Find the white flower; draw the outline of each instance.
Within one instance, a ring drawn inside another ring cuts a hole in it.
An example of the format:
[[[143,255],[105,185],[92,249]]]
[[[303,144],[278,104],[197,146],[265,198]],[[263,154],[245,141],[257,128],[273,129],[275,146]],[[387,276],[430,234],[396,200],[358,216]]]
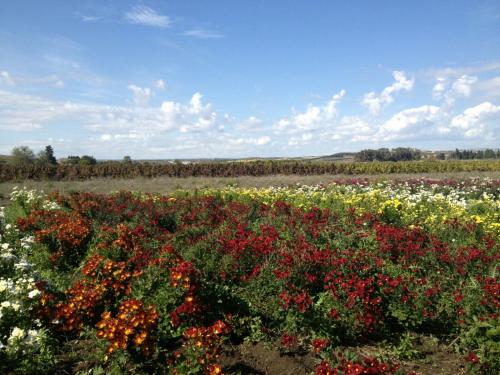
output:
[[[8,282],[6,280],[2,279],[0,279],[0,293],[4,292],[9,286]]]
[[[11,307],[11,303],[8,301],[3,301],[0,305],[0,307],[4,308],[8,308]]]
[[[25,332],[23,329],[16,327],[14,327],[8,340],[9,343],[17,341],[23,338],[25,334]]]
[[[3,243],[1,246],[2,250],[8,251],[6,250],[8,250],[10,246],[9,243]]]
[[[40,291],[36,289],[33,290],[28,293],[28,297],[31,299],[32,299],[40,294]]]
[[[15,303],[11,304],[11,306],[14,310],[15,311],[19,311],[21,306],[19,303]]]
[[[14,265],[16,269],[22,270],[26,270],[30,268],[30,263],[29,263],[24,260]]]
[[[12,227],[12,225],[10,224],[6,224],[5,229],[6,230],[10,230]]]
[[[39,331],[29,329],[31,330],[28,330],[26,339],[25,339],[27,344],[32,345],[38,342],[40,338],[40,334]]]

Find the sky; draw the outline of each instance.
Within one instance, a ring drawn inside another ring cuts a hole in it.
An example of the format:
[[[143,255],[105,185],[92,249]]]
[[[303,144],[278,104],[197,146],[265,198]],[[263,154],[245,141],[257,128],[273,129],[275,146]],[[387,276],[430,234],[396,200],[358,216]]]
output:
[[[51,144],[57,157],[88,154],[101,159],[120,159],[127,154],[134,159],[299,156],[327,155],[339,152],[384,147],[415,147],[426,150],[500,147],[500,2],[476,0],[405,1],[249,0],[108,1],[100,0],[2,0],[0,7],[0,154],[9,154],[13,147],[24,145],[37,151]]]

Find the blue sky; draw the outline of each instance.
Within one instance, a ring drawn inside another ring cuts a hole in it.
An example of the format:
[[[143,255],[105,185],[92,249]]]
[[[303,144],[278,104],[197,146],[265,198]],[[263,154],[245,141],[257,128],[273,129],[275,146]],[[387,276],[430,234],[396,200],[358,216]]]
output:
[[[202,1],[47,1],[3,0],[0,9],[0,154],[8,154],[14,146],[27,145],[37,151],[50,143],[58,156],[92,154],[99,158],[173,158],[318,155],[369,148],[408,146],[430,149],[500,147],[500,3],[496,1],[276,1]]]

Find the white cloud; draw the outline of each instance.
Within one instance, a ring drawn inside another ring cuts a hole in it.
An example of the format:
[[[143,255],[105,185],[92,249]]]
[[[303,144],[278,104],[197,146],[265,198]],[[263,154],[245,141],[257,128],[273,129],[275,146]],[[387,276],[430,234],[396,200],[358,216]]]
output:
[[[101,19],[99,18],[101,17],[94,16],[90,16],[82,15],[81,18],[82,21],[85,22],[95,22]]]
[[[200,28],[196,28],[185,31],[183,34],[184,36],[188,36],[200,39],[220,39],[225,37],[224,34],[217,32]]]
[[[444,100],[445,105],[452,106],[455,102],[458,97],[469,97],[471,94],[473,86],[477,83],[478,79],[476,76],[463,75],[450,82],[447,78],[443,77],[436,77],[436,83],[432,89],[433,98],[437,100]]]
[[[492,78],[484,80],[478,81],[474,87],[477,91],[486,96],[490,98],[500,98],[500,76],[497,76]]]
[[[434,99],[438,100],[442,98],[445,91],[446,91],[447,85],[447,79],[443,77],[437,77],[436,80],[436,84],[433,86],[432,93]]]
[[[428,69],[422,72],[424,76],[438,77],[447,78],[454,78],[459,77],[465,75],[474,75],[482,73],[500,71],[500,61],[495,61],[497,62],[493,62],[474,66],[450,67],[443,68],[437,69]]]
[[[1,71],[0,74],[0,83],[4,83],[11,86],[15,85],[15,81],[14,80],[9,73],[10,72],[5,71]]]
[[[104,141],[110,141],[112,138],[111,134],[109,134],[105,133],[107,134],[102,134],[100,137],[101,140]]]
[[[268,136],[262,136],[258,138],[257,137],[256,145],[263,145],[268,144],[271,140],[272,139]]]
[[[171,101],[166,101],[162,103],[161,110],[165,123],[173,127],[178,127],[180,131],[184,133],[205,131],[213,129],[218,125],[220,129],[223,125],[224,117],[220,120],[218,115],[213,109],[211,103],[203,104],[201,94],[197,92],[191,97],[189,104],[183,104]]]
[[[345,95],[345,90],[341,90],[339,93],[335,95],[321,107],[310,104],[305,112],[299,113],[295,113],[291,116],[280,119],[273,127],[277,133],[293,133],[313,130],[314,129],[331,126],[337,115],[337,110],[336,106]]]
[[[438,117],[440,109],[436,106],[424,105],[419,107],[406,109],[395,114],[389,120],[382,124],[378,132],[374,137],[385,141],[400,138],[406,138],[410,136],[414,136],[423,132],[433,126]]]
[[[379,95],[374,92],[370,92],[365,94],[362,100],[362,104],[367,107],[372,114],[376,115],[386,106],[390,104],[394,101],[393,94],[402,90],[406,91],[410,91],[413,87],[415,82],[413,78],[409,80],[406,76],[404,71],[394,71],[393,75],[395,82],[391,85],[385,88]]]
[[[152,96],[152,90],[149,88],[142,88],[137,86],[133,84],[131,84],[127,87],[133,94],[133,100],[136,105],[144,106],[148,104],[150,99]]]
[[[470,96],[471,92],[471,86],[475,83],[477,82],[477,77],[470,76],[466,75],[463,75],[457,79],[452,85],[452,90],[458,95],[466,97]]]
[[[237,126],[238,129],[247,130],[258,130],[261,124],[262,124],[262,120],[254,116],[250,116],[250,117],[240,122]]]
[[[137,6],[133,6],[131,10],[125,13],[125,20],[133,24],[138,24],[146,26],[158,27],[165,28],[171,26],[171,21],[169,17],[165,15],[161,15],[151,8],[143,5],[139,5]]]
[[[453,118],[451,122],[451,127],[458,130],[462,131],[465,137],[470,138],[483,136],[492,139],[498,139],[500,134],[500,107],[489,102],[484,102],[476,106],[465,109],[463,113]]]
[[[155,81],[155,85],[156,89],[161,91],[165,89],[166,87],[166,86],[165,82],[161,79]]]
[[[288,143],[289,146],[293,146],[309,144],[313,139],[313,134],[309,132],[308,133],[304,133],[300,136],[299,137],[293,136],[289,138]]]
[[[271,140],[272,139],[268,136],[262,136],[257,138],[253,137],[245,138],[242,137],[238,138],[225,138],[225,141],[231,144],[236,145],[251,145],[262,146],[268,144]]]

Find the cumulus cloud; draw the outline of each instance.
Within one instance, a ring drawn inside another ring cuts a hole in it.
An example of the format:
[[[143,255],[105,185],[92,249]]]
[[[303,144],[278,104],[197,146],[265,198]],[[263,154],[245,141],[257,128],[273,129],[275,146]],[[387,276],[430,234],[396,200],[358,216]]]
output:
[[[140,133],[151,133],[172,130],[182,130],[186,132],[198,129],[206,129],[215,124],[218,117],[216,112],[211,105],[202,103],[201,94],[195,93],[188,104],[184,104],[177,102],[165,102],[159,107],[131,106],[115,106],[95,104],[88,104],[50,100],[35,96],[18,94],[6,91],[0,91],[0,129],[21,130],[36,129],[52,121],[65,119],[71,121],[75,127],[80,125],[89,130],[105,134],[133,132]]]
[[[157,27],[164,28],[171,26],[171,21],[168,16],[157,13],[156,11],[149,7],[141,5],[132,7],[130,11],[126,12],[124,16],[125,20],[133,24],[137,24],[147,26]]]
[[[447,79],[443,77],[438,77],[437,76],[435,85],[433,87],[432,91],[432,95],[434,99],[438,100],[442,98],[447,88]]]
[[[149,88],[142,88],[137,86],[133,84],[130,84],[127,88],[131,91],[132,91],[133,96],[133,100],[136,105],[144,106],[148,104],[150,99],[151,99],[153,93],[151,89]]]
[[[404,71],[394,71],[393,73],[394,83],[387,87],[379,94],[372,92],[374,91],[365,94],[362,100],[362,104],[367,107],[371,114],[375,115],[379,114],[382,109],[394,101],[393,94],[402,90],[407,91],[411,91],[415,83],[414,79],[408,79]]]
[[[293,113],[292,116],[285,117],[277,121],[273,127],[276,133],[292,133],[308,131],[319,128],[327,127],[331,125],[337,114],[337,105],[345,95],[345,90],[341,90],[340,92],[332,96],[333,97],[322,106],[315,106],[310,104],[305,112]]]
[[[473,86],[478,81],[478,77],[474,76],[463,75],[450,82],[446,77],[436,77],[436,83],[433,88],[432,91],[433,98],[437,100],[443,100],[446,105],[450,106],[454,104],[456,99],[460,97],[469,97],[471,94]]]
[[[428,105],[422,105],[424,106],[406,109],[397,113],[381,125],[380,128],[374,137],[380,140],[387,141],[398,139],[416,138],[415,136],[424,134],[425,132],[429,132],[434,125],[435,125],[439,115],[440,107]],[[433,134],[430,131],[428,135]]]
[[[451,128],[459,130],[463,133],[466,138],[485,137],[492,139],[498,139],[500,132],[500,106],[488,102],[484,102],[476,106],[465,109],[463,113],[453,118],[451,122]]]
[[[197,132],[213,129],[218,123],[219,127],[223,127],[223,123],[218,121],[220,118],[210,103],[204,104],[202,101],[202,94],[196,92],[191,98],[188,104],[184,104],[171,101],[166,101],[162,103],[161,110],[166,125],[171,127],[178,126],[179,130],[184,133],[189,132]]]

